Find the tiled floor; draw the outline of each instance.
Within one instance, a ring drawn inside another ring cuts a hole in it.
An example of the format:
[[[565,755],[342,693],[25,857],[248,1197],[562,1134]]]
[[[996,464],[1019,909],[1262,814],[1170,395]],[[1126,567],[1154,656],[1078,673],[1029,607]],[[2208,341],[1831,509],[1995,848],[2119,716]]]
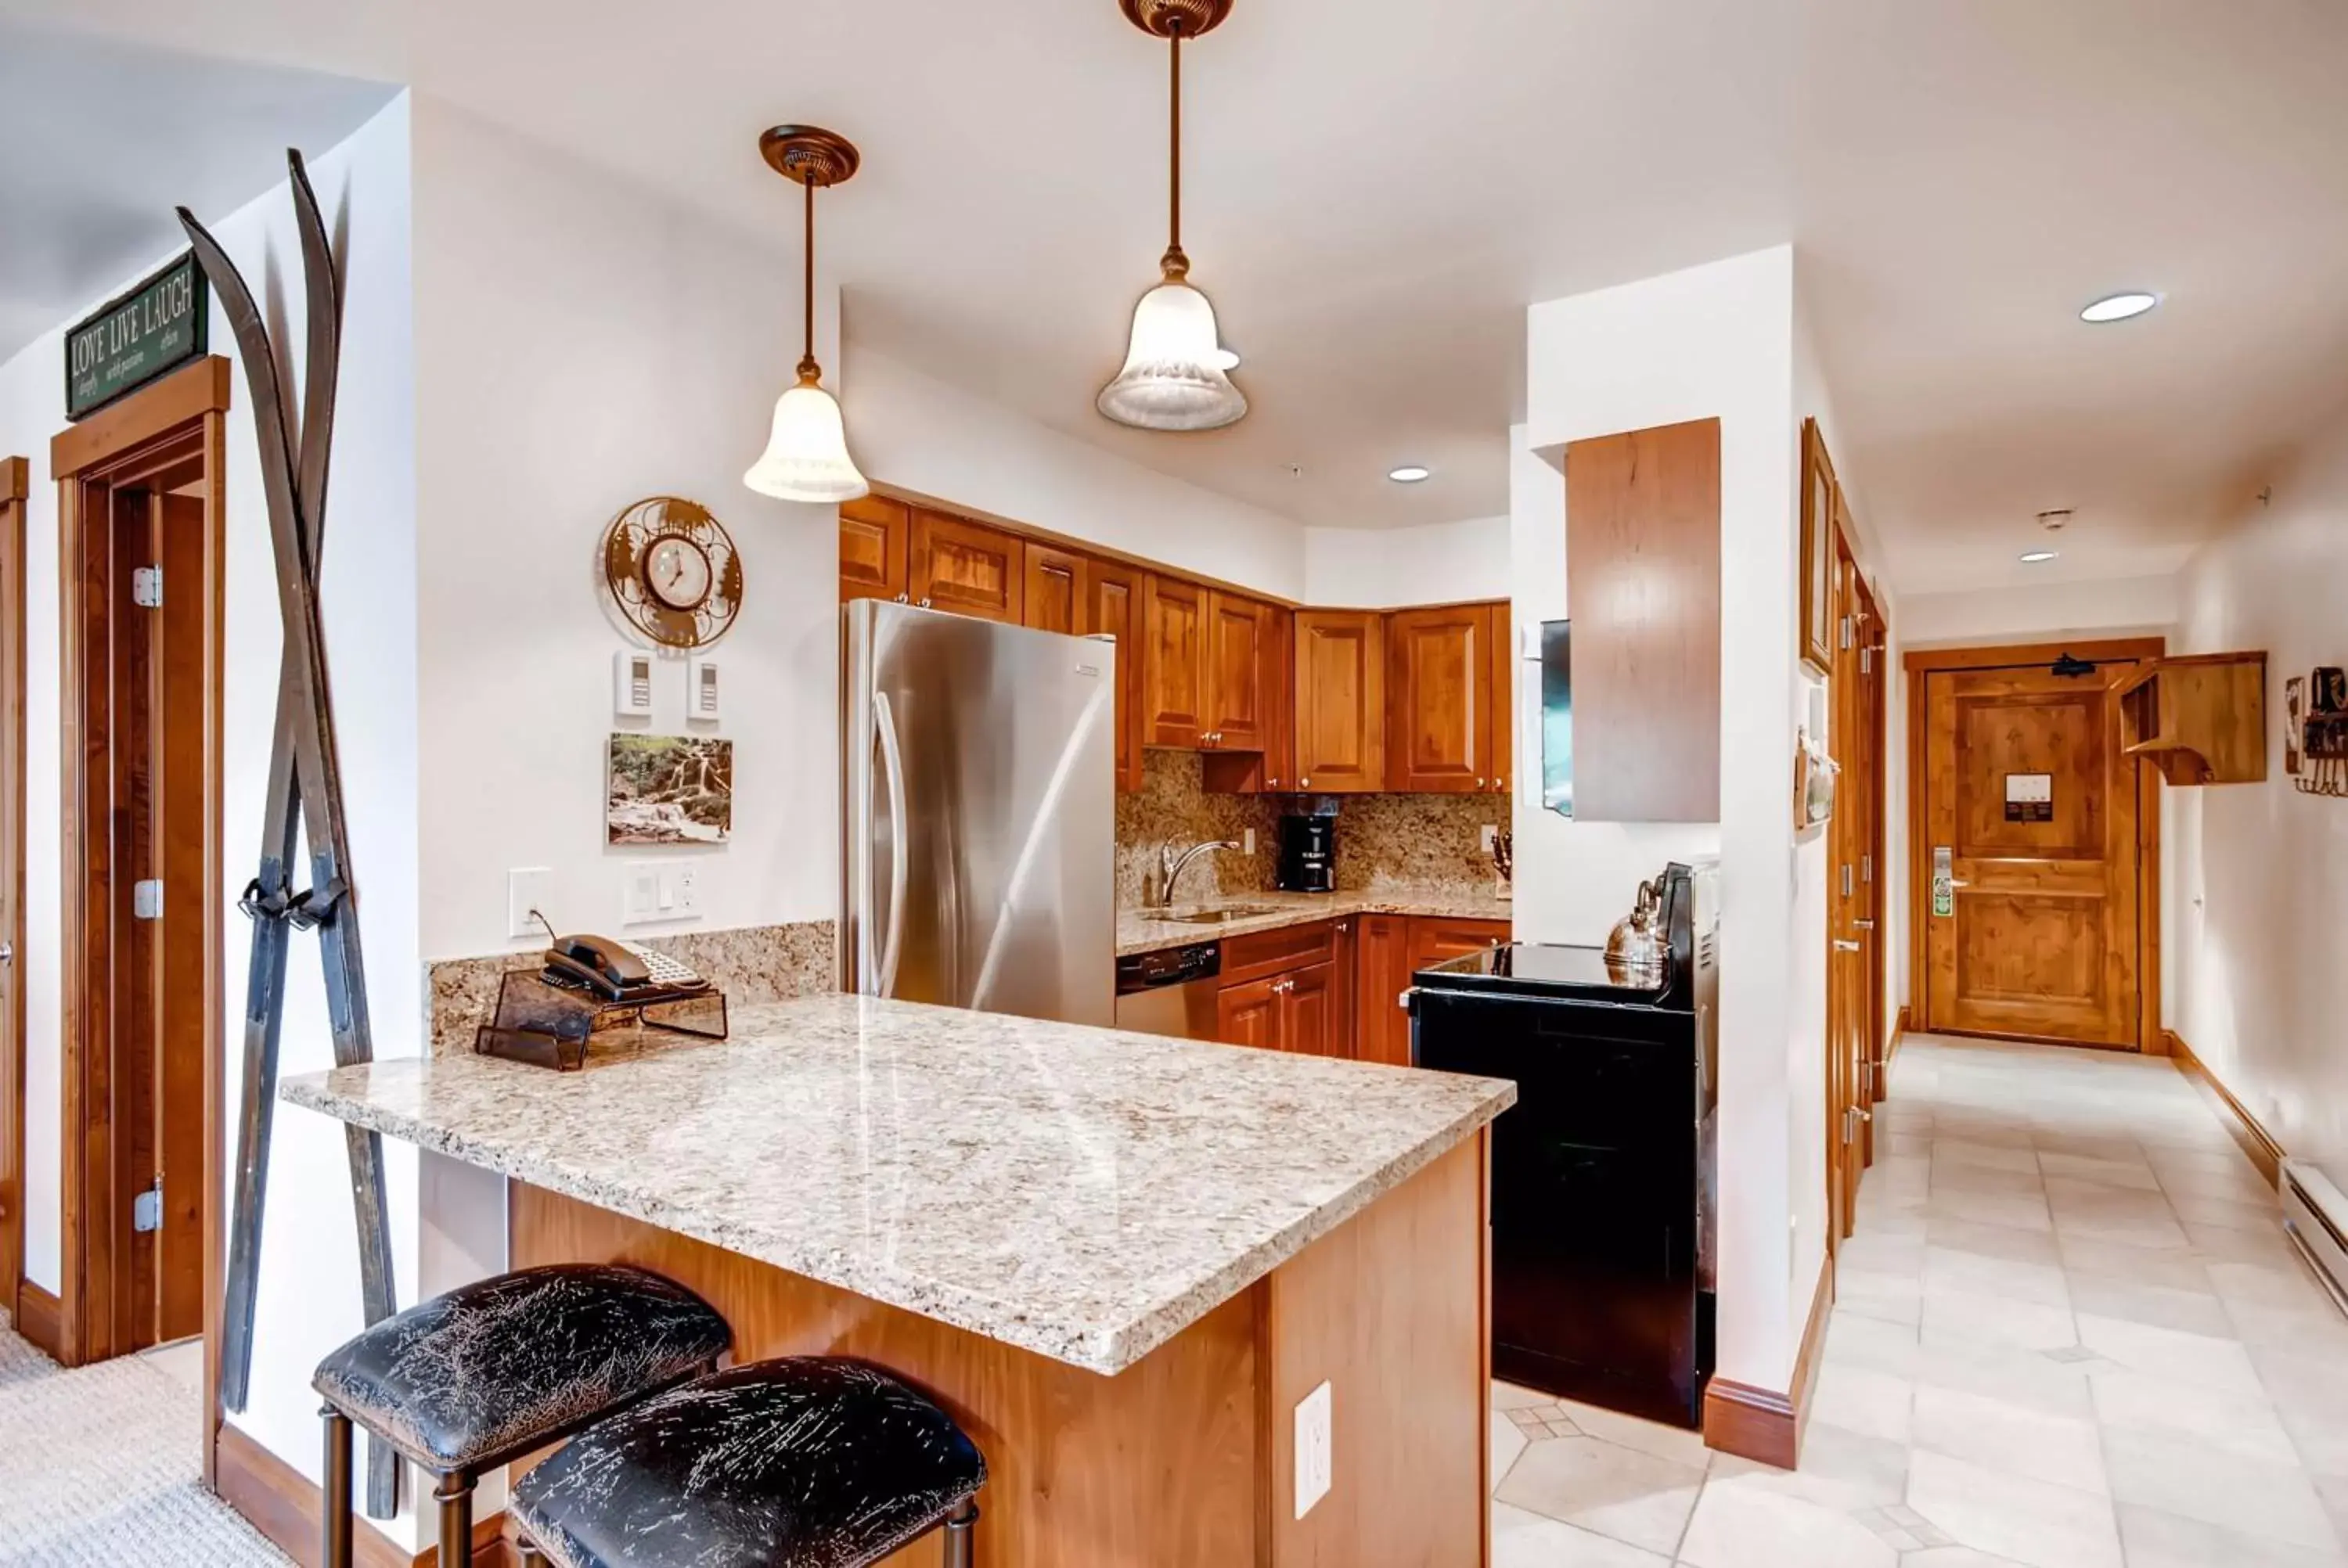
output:
[[[1838,1291],[1800,1471],[1786,1473],[1707,1452],[1694,1436],[1497,1385],[1493,1425],[1495,1568],[2348,1568],[2348,1326],[2281,1235],[2272,1193],[2168,1063],[2088,1052],[1911,1036],[1896,1063],[1878,1160],[1862,1186],[1857,1235],[1843,1248]]]

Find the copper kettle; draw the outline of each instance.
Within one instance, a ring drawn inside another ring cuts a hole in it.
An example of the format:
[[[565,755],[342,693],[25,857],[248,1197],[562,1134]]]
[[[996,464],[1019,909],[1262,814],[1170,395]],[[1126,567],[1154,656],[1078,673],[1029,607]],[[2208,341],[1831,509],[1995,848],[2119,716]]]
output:
[[[1614,925],[1606,945],[1605,958],[1610,976],[1618,983],[1639,981],[1660,983],[1666,966],[1668,941],[1663,927],[1663,877],[1640,883],[1632,912]]]

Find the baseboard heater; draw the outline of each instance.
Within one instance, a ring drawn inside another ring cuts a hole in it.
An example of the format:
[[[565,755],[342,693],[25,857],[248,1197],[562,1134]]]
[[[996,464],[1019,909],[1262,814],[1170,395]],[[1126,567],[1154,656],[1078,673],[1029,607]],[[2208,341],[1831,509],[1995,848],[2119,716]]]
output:
[[[2311,1264],[2343,1312],[2348,1314],[2348,1196],[2318,1169],[2304,1161],[2282,1160],[2279,1182],[2286,1232]]]

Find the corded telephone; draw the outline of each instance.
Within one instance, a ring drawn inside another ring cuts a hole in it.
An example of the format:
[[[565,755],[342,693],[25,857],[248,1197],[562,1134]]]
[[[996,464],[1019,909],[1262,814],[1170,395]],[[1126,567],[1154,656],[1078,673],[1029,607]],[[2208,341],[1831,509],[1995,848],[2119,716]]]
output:
[[[552,982],[587,989],[610,1001],[630,1000],[646,992],[669,993],[706,989],[707,982],[688,968],[667,956],[604,937],[582,934],[556,937],[544,956],[544,977]]]

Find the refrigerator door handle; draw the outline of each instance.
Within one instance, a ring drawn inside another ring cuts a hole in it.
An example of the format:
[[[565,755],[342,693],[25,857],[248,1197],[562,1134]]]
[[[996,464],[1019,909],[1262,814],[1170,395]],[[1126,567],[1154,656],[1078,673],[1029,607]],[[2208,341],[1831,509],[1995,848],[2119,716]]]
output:
[[[892,994],[901,948],[908,874],[907,853],[906,795],[903,764],[891,705],[885,692],[875,691],[872,697],[875,730],[880,743],[890,811],[891,842],[890,894],[883,944],[877,973],[869,974],[870,994],[885,997]]]

